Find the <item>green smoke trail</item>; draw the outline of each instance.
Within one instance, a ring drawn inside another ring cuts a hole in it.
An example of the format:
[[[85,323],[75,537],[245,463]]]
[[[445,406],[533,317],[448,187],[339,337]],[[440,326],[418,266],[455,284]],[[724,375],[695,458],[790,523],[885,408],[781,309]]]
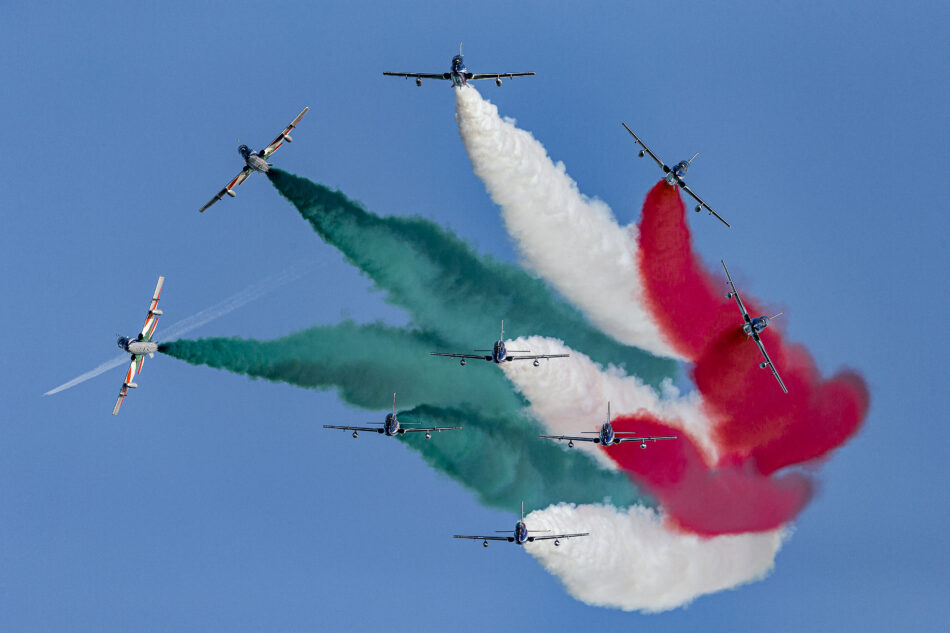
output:
[[[524,499],[526,510],[541,508],[563,501],[577,504],[607,502],[623,507],[645,502],[627,476],[621,472],[601,470],[585,452],[566,450],[558,444],[539,440],[540,426],[522,413],[492,415],[476,410],[462,410],[438,408],[424,405],[402,414],[406,419],[431,425],[463,426],[463,430],[438,434],[428,441],[416,433],[399,437],[407,444],[422,453],[423,458],[436,469],[475,490],[483,503],[502,509],[517,507],[520,500]]]
[[[264,341],[236,338],[211,338],[194,341],[179,340],[162,344],[159,351],[196,365],[205,365],[255,377],[311,388],[327,389],[336,387],[345,401],[366,409],[388,409],[391,405],[393,392],[397,393],[397,404],[406,407],[428,404],[444,407],[483,408],[497,413],[519,411],[526,404],[512,389],[502,374],[493,367],[461,367],[429,356],[429,352],[446,344],[433,335],[408,331],[377,323],[364,325],[345,322],[335,326],[318,326],[277,339]]]
[[[624,506],[643,501],[625,474],[601,470],[585,453],[567,450],[538,438],[541,427],[524,413],[525,403],[495,367],[454,367],[448,372],[445,364],[428,357],[427,351],[441,342],[436,336],[377,324],[361,325],[347,322],[336,326],[320,326],[270,341],[223,338],[174,341],[160,345],[159,351],[196,365],[206,365],[256,377],[319,389],[337,388],[344,401],[368,409],[388,409],[395,390],[400,405],[417,407],[405,413],[405,418],[437,426],[464,426],[462,431],[436,434],[431,441],[409,435],[398,438],[422,455],[429,464],[475,491],[484,503],[508,510],[524,498],[529,509],[564,501],[587,504],[606,500]]]
[[[361,269],[382,289],[388,292],[388,301],[407,309],[418,327],[436,333],[447,342],[469,349],[473,346],[485,346],[496,338],[500,319],[506,319],[506,335],[511,338],[526,335],[538,335],[558,338],[574,349],[582,350],[597,362],[621,365],[654,386],[677,370],[672,360],[657,358],[639,349],[617,343],[588,324],[580,313],[558,298],[542,281],[532,278],[517,267],[477,254],[465,242],[431,222],[420,218],[384,218],[371,213],[342,193],[275,168],[266,173],[278,191],[291,202],[324,240],[341,250],[349,261]]]

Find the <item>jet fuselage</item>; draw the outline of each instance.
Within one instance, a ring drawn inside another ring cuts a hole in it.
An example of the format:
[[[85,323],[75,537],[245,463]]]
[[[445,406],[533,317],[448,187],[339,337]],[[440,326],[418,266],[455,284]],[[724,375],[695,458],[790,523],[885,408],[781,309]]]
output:
[[[157,351],[158,343],[150,341],[141,341],[133,338],[125,337],[121,337],[117,340],[117,344],[120,349],[134,355],[144,355],[153,353]]]

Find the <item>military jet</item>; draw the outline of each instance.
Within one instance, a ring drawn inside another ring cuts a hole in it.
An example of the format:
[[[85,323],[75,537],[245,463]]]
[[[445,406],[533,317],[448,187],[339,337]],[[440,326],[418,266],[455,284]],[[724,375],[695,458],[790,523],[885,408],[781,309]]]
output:
[[[622,125],[642,148],[638,155],[643,158],[646,153],[657,163],[664,172],[666,182],[671,186],[679,185],[683,190],[696,200],[697,204],[694,211],[699,212],[705,208],[728,227],[732,227],[726,220],[715,211],[687,186],[684,177],[692,161],[698,156],[698,152],[691,158],[687,161],[681,161],[671,168],[661,161],[623,121]]]
[[[661,440],[677,439],[677,436],[641,436],[632,432],[614,431],[611,421],[610,406],[608,401],[607,420],[598,431],[582,431],[582,433],[594,435],[594,437],[540,435],[539,437],[562,441],[567,439],[569,447],[573,447],[575,442],[592,442],[604,446],[628,442],[640,442],[641,449],[647,449],[647,442],[653,442]]]
[[[160,275],[151,301],[145,323],[140,333],[134,338],[118,335],[117,345],[120,349],[131,354],[131,362],[113,410],[112,415],[117,415],[126,396],[129,388],[137,388],[137,384],[133,380],[134,376],[141,371],[144,364],[144,358],[146,354],[154,358],[154,353],[157,349],[157,343],[153,342],[152,338],[157,325],[158,317],[164,314],[157,307],[164,281],[164,277]]]
[[[472,350],[476,352],[484,352],[480,354],[442,353],[432,352],[431,355],[455,358],[460,358],[460,365],[465,366],[468,359],[478,359],[493,362],[497,364],[518,360],[532,360],[535,367],[540,366],[540,360],[554,358],[569,357],[569,354],[537,355],[530,355],[530,350],[523,350],[513,351],[507,349],[504,340],[504,321],[501,320],[501,336],[494,344],[492,350]],[[529,355],[513,356],[509,354],[527,354]]]
[[[781,313],[769,317],[764,315],[753,319],[749,315],[732,280],[725,263],[721,259],[721,262],[732,290],[726,294],[726,298],[735,298],[736,302],[744,320],[742,328],[745,334],[753,339],[766,360],[759,365],[761,369],[769,368],[781,387],[784,393],[789,393],[767,352],[760,338],[760,333],[769,326],[771,320],[781,315]]]
[[[505,541],[523,546],[525,542],[532,542],[540,540],[554,540],[554,546],[560,546],[560,539],[566,539],[586,536],[590,533],[557,534],[555,535],[549,534],[550,530],[528,530],[524,521],[524,503],[522,500],[521,509],[521,520],[517,522],[511,536],[484,536],[454,535],[454,538],[463,539],[470,539],[474,541],[482,541],[483,547],[488,547],[488,541]],[[495,533],[504,533],[509,532],[506,530],[499,530]],[[534,535],[544,533],[541,537]]]
[[[390,437],[407,433],[420,432],[425,432],[425,439],[430,439],[433,431],[437,432],[462,429],[462,427],[419,427],[407,428],[402,425],[415,425],[421,423],[407,422],[401,422],[397,419],[395,402],[397,394],[393,393],[393,408],[392,413],[387,414],[384,422],[380,423],[366,423],[374,426],[366,427],[324,425],[324,428],[352,431],[352,437],[357,438],[360,431],[370,432],[380,434],[384,434]]]
[[[453,57],[450,72],[439,74],[428,74],[384,72],[384,76],[394,76],[407,78],[415,78],[416,86],[422,86],[422,79],[446,80],[451,81],[453,86],[461,87],[471,80],[494,79],[497,86],[502,86],[502,78],[511,78],[523,76],[534,76],[535,72],[505,73],[473,74],[467,70],[463,62],[462,47],[460,42],[459,54]]]
[[[225,188],[220,191],[206,204],[199,211],[203,212],[216,202],[222,199],[225,194],[233,198],[237,195],[233,188],[244,182],[253,172],[266,173],[272,165],[266,160],[285,142],[293,142],[289,132],[294,129],[310,108],[306,106],[301,112],[270,144],[260,151],[251,151],[247,145],[241,144],[237,150],[245,162],[245,166],[242,170]]]

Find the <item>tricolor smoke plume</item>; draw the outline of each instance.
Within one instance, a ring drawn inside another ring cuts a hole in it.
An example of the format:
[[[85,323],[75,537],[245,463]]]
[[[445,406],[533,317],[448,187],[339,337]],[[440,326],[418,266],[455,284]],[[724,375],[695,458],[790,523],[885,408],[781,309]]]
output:
[[[624,510],[602,505],[574,506],[562,504],[528,514],[526,521],[531,529],[550,529],[560,533],[590,531],[591,537],[574,539],[557,548],[544,541],[526,544],[524,548],[550,572],[557,575],[572,596],[589,604],[629,610],[652,612],[662,611],[685,605],[697,597],[761,579],[771,571],[775,557],[787,535],[786,529],[752,534],[732,535],[707,538],[669,531],[656,511],[641,506]]]
[[[751,457],[758,471],[766,474],[827,455],[856,433],[867,412],[869,396],[865,382],[856,372],[844,370],[827,380],[822,379],[813,359],[803,346],[786,343],[775,325],[762,333],[762,340],[790,392],[784,395],[769,372],[759,368],[760,352],[741,330],[741,317],[733,299],[726,298],[725,278],[715,279],[694,255],[683,202],[677,190],[660,182],[649,193],[643,206],[639,258],[648,304],[666,339],[684,356],[694,362],[693,377],[703,397],[706,413],[714,422],[714,438],[722,453]],[[758,301],[743,291],[743,301],[753,318],[763,313]]]
[[[271,169],[267,174],[273,184],[298,210],[324,240],[342,251],[346,258],[369,276],[387,295],[389,301],[408,310],[416,326],[468,348],[489,346],[497,337],[500,320],[505,319],[507,335],[541,334],[560,338],[600,362],[622,365],[649,384],[657,385],[676,370],[674,362],[654,357],[634,347],[619,344],[588,324],[576,310],[555,296],[545,284],[516,267],[475,253],[469,245],[430,221],[420,218],[382,217],[370,212],[341,193],[278,169]]]
[[[524,413],[524,403],[494,366],[462,369],[456,365],[446,372],[446,365],[426,353],[441,340],[427,335],[384,326],[344,323],[338,326],[313,328],[269,342],[236,338],[170,342],[160,346],[159,351],[197,365],[202,364],[252,376],[318,389],[336,388],[343,400],[363,408],[385,410],[391,405],[391,393],[397,392],[399,405],[416,408],[404,413],[406,419],[441,426],[464,426],[462,431],[434,434],[430,441],[414,435],[401,436],[407,445],[420,452],[428,463],[475,491],[484,503],[499,508],[511,508],[523,498],[538,507],[566,500],[580,503],[605,502],[627,505],[644,501],[626,475],[601,469],[586,453],[566,454],[556,446],[537,440],[542,427]]]
[[[577,435],[583,431],[596,431],[604,421],[606,400],[611,400],[615,429],[650,436],[675,436],[679,439],[650,443],[644,451],[637,443],[626,443],[604,448],[580,441],[567,451],[585,450],[599,455],[600,461],[609,460],[629,474],[642,488],[660,502],[671,522],[680,528],[707,536],[773,530],[794,518],[811,497],[811,480],[799,473],[788,473],[781,476],[765,476],[748,459],[735,455],[719,456],[708,435],[708,422],[698,409],[695,395],[680,400],[668,386],[668,397],[662,399],[635,378],[624,376],[616,371],[604,371],[579,352],[571,350],[556,341],[533,337],[514,341],[513,346],[528,345],[545,353],[571,353],[572,363],[549,363],[545,372],[533,374],[525,368],[505,366],[506,375],[532,404],[532,412],[546,426],[548,434]]]
[[[477,176],[482,179],[491,197],[500,207],[508,231],[514,239],[526,265],[539,274],[586,314],[592,323],[617,340],[663,356],[677,357],[677,353],[665,342],[643,303],[643,291],[636,262],[637,227],[620,227],[605,202],[582,195],[561,162],[554,163],[548,156],[544,147],[528,132],[518,129],[511,120],[500,117],[496,106],[483,99],[473,87],[456,90],[456,116],[460,134]],[[572,342],[551,331],[529,330],[530,333],[552,335],[563,339],[572,347],[579,348]]]

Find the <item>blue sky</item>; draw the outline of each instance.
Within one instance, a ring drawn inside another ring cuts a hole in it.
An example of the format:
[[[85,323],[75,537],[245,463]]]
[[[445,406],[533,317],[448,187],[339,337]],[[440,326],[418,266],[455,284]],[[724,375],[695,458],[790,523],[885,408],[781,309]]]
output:
[[[496,629],[699,630],[937,630],[947,619],[950,505],[945,405],[948,293],[938,276],[947,269],[948,62],[947,3],[598,3],[331,3],[163,3],[140,7],[104,2],[93,5],[22,3],[0,7],[3,139],[0,322],[7,333],[0,385],[0,630],[12,631]],[[689,184],[735,226],[728,231],[703,214],[691,217],[697,248],[709,263],[724,257],[749,291],[787,308],[786,332],[809,348],[826,374],[846,364],[864,372],[872,391],[871,410],[862,433],[822,467],[820,490],[765,581],[699,599],[686,609],[650,616],[589,607],[573,599],[526,554],[513,548],[475,548],[448,538],[461,531],[507,528],[516,514],[481,508],[470,492],[432,470],[399,443],[329,434],[321,425],[372,419],[329,394],[252,380],[159,357],[149,362],[119,417],[109,416],[122,376],[121,368],[52,398],[40,394],[116,354],[113,333],[136,331],[158,274],[166,275],[162,328],[290,266],[307,261],[309,274],[194,334],[271,337],[346,318],[403,323],[407,320],[317,236],[260,175],[202,216],[196,210],[238,172],[237,138],[257,148],[270,140],[305,104],[312,108],[290,144],[274,157],[279,167],[338,188],[380,214],[419,214],[452,228],[481,251],[513,262],[518,259],[458,137],[450,88],[381,77],[382,71],[443,72],[461,39],[472,72],[536,71],[536,77],[478,89],[540,140],[588,194],[605,200],[622,222],[633,221],[658,172],[637,155],[619,121],[626,120],[667,163],[700,151]]]

